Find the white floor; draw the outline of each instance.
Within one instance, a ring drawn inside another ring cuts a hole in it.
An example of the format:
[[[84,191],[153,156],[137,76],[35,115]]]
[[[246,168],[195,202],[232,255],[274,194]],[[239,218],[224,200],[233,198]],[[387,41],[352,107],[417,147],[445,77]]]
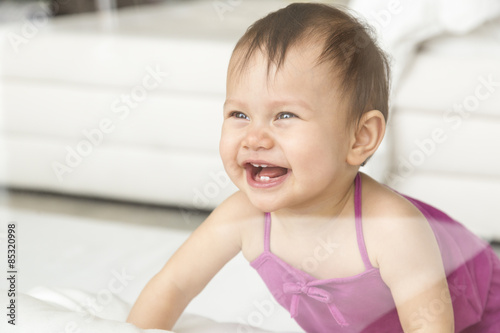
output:
[[[208,212],[195,212],[175,208],[151,206],[79,198],[61,197],[55,195],[15,191],[0,191],[0,222],[0,243],[4,244],[8,222],[15,221],[17,225],[17,244],[18,292],[31,294],[37,287],[75,289],[94,294],[107,290],[112,280],[116,282],[117,276],[124,276],[122,287],[116,295],[131,306],[145,285],[189,235],[192,230],[207,216]],[[222,322],[236,322],[240,324],[251,324],[259,328],[276,331],[301,331],[285,310],[274,303],[271,314],[263,313],[260,305],[274,300],[257,273],[240,254],[230,261],[189,305],[185,312],[201,315]],[[6,272],[6,260],[0,260],[0,270]],[[0,290],[4,287],[5,282],[0,282]],[[197,274],[196,268],[192,274]]]
[[[37,286],[80,288],[90,292],[98,290],[104,281],[97,276],[91,277],[100,265],[104,279],[123,267],[136,268],[134,274],[141,277],[140,281],[136,281],[120,295],[132,303],[141,288],[167,258],[205,217],[208,212],[190,212],[176,208],[150,206],[128,203],[107,201],[89,198],[80,198],[25,191],[1,191],[0,202],[0,235],[6,232],[6,224],[13,221],[17,223],[17,262],[19,269],[18,289],[22,292],[27,292]],[[136,266],[139,254],[143,255],[140,266]],[[82,267],[93,267],[83,272]],[[159,244],[163,245],[161,249],[153,247]],[[5,265],[2,259],[0,266]],[[146,249],[147,245],[153,248]],[[160,257],[165,255],[165,260]]]

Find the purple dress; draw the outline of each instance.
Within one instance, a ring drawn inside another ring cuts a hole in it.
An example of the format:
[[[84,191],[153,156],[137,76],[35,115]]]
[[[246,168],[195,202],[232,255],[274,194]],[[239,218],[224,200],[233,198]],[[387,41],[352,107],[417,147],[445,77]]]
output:
[[[355,182],[355,219],[358,247],[366,269],[361,273],[350,277],[319,280],[305,272],[289,265],[270,251],[271,217],[269,213],[265,213],[264,252],[250,264],[258,272],[279,304],[286,308],[299,325],[308,333],[338,332],[373,332],[382,333],[403,332],[390,290],[383,281],[378,268],[373,267],[369,260],[363,236],[361,213],[361,179],[358,173]],[[431,320],[443,310],[445,302],[452,302],[455,321],[455,332],[478,333],[500,333],[500,261],[489,245],[474,235],[463,226],[440,211],[420,201],[404,196],[418,208],[428,220],[439,245],[446,273],[451,299],[444,296],[429,303],[428,307],[414,314],[410,319],[413,322]]]

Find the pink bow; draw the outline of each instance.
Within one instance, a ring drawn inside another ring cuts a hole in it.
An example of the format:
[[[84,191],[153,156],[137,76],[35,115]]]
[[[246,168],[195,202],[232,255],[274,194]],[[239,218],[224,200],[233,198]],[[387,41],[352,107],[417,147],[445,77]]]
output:
[[[298,283],[288,282],[283,284],[283,289],[284,293],[293,294],[291,302],[290,311],[291,317],[294,318],[298,315],[298,306],[301,293],[302,294],[314,299],[327,305],[329,309],[331,314],[336,321],[340,326],[347,326],[349,325],[341,313],[336,306],[332,302],[331,298],[331,294],[327,291],[323,289],[316,287],[312,286],[308,286],[303,283]]]

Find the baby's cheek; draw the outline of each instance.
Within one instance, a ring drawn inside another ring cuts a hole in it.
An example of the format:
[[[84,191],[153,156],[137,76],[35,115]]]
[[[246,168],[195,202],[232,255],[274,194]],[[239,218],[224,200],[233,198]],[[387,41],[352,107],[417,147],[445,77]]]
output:
[[[309,175],[314,179],[321,179],[337,169],[338,160],[336,152],[330,147],[317,145],[315,146],[310,146],[303,150],[301,154],[296,156],[295,159],[298,164],[297,172],[305,173]]]
[[[229,176],[234,182],[233,178],[235,174],[236,173],[237,173],[239,169],[239,165],[237,163],[237,150],[226,144],[221,141],[221,143],[219,147],[219,154],[221,158],[224,168]]]
[[[223,135],[222,134],[219,144],[219,154],[224,164],[228,160],[231,155],[231,152],[230,143],[227,139],[227,136]]]
[[[227,173],[229,173],[234,172],[235,164],[230,157],[230,154],[226,151],[223,149],[221,149],[220,152],[221,159],[224,167],[225,168]]]

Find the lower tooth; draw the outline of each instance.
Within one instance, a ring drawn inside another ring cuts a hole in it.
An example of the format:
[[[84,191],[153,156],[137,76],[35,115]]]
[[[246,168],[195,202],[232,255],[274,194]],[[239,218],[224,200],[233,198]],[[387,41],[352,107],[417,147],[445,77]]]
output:
[[[270,179],[270,177],[265,176],[261,176],[260,179],[262,181],[269,181]]]

